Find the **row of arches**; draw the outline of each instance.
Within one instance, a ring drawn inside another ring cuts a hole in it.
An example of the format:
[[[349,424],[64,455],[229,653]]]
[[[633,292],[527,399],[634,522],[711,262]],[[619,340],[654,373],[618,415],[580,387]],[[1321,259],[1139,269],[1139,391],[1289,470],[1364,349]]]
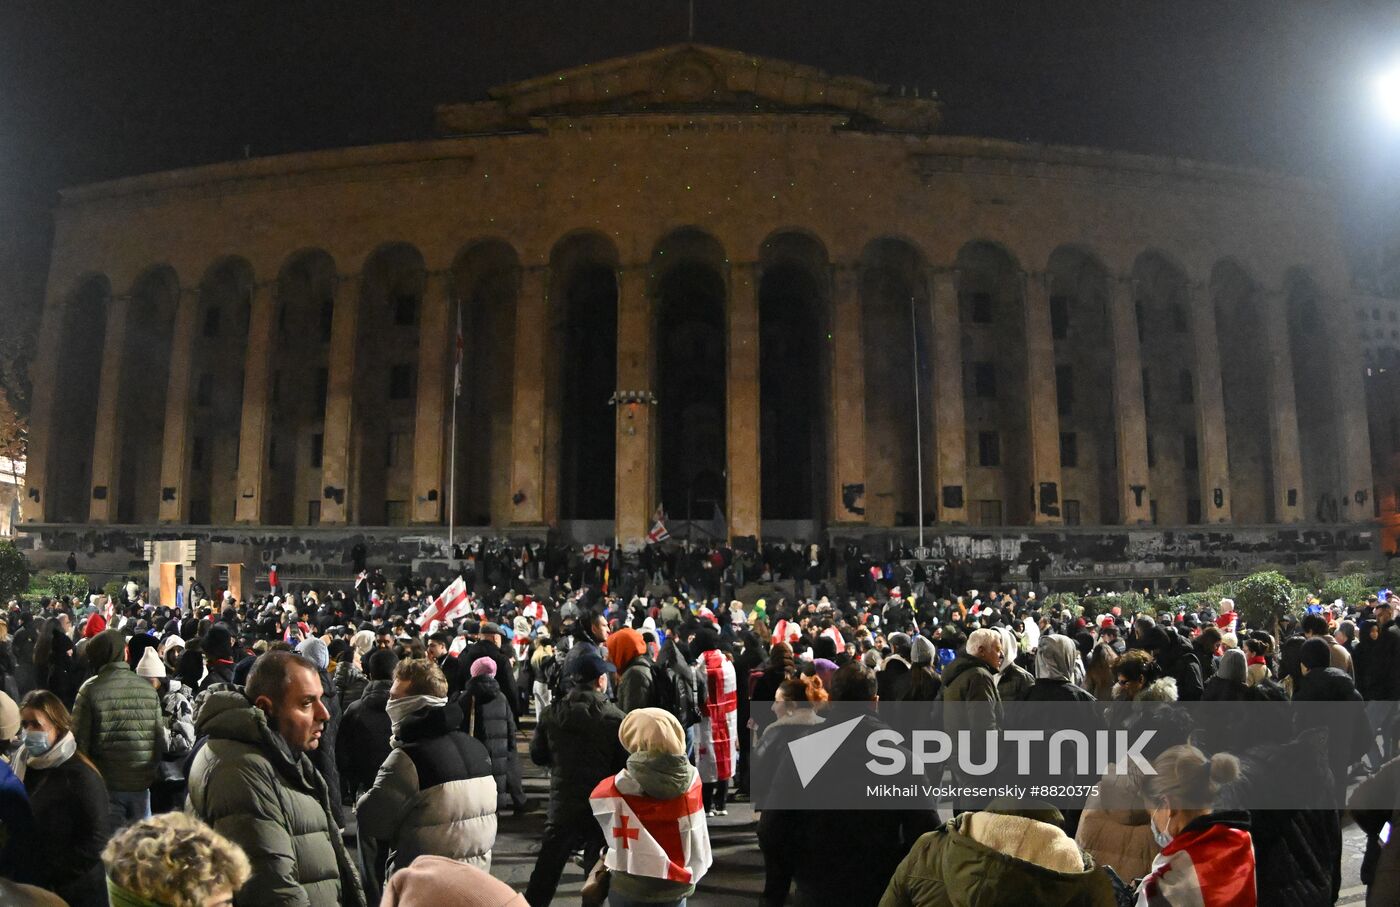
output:
[[[353,357],[348,520],[363,525],[395,525],[412,520],[416,453],[432,445],[454,449],[448,418],[426,438],[415,412],[421,374],[445,384],[435,389],[452,401],[454,369],[423,369],[424,357],[451,358],[455,330],[424,337],[425,306],[450,306],[464,336],[462,395],[457,404],[455,516],[460,525],[507,525],[513,514],[512,468],[515,384],[538,375],[545,384],[546,513],[552,521],[614,518],[616,431],[610,400],[617,386],[621,254],[609,237],[580,231],[555,244],[539,284],[547,298],[544,349],[520,349],[515,340],[526,267],[513,245],[495,238],[467,244],[445,271],[431,271],[417,247],[400,242],[377,249],[348,284],[344,264],[319,248],[298,252],[265,284],[243,258],[222,259],[185,291],[170,266],[152,267],[129,288],[121,337],[108,337],[114,290],[103,275],[84,279],[63,302],[59,369],[44,473],[50,521],[88,520],[94,443],[100,431],[117,431],[113,520],[149,524],[160,518],[164,476],[183,475],[184,520],[220,525],[235,521],[248,351],[270,349],[263,523],[301,526],[319,523],[328,395],[336,357]],[[927,412],[935,387],[935,337],[956,330],[963,389],[969,522],[1020,526],[1032,522],[1031,374],[1027,367],[1029,280],[1043,280],[1049,309],[1065,522],[1110,525],[1121,521],[1116,345],[1109,309],[1114,280],[1130,279],[1141,366],[1153,519],[1172,526],[1207,521],[1198,474],[1204,453],[1199,425],[1201,343],[1213,343],[1218,354],[1226,415],[1231,509],[1235,523],[1277,521],[1272,419],[1280,393],[1295,400],[1305,496],[1342,487],[1324,296],[1304,269],[1288,271],[1281,283],[1291,369],[1286,387],[1276,386],[1266,313],[1276,303],[1238,261],[1222,259],[1199,286],[1164,252],[1143,252],[1128,275],[1115,275],[1093,251],[1066,244],[1031,276],[1007,247],[980,239],[963,245],[954,261],[958,324],[933,323],[933,268],[913,242],[883,237],[868,244],[856,264],[865,419],[865,516],[873,526],[911,525],[919,520],[920,459],[928,481],[940,440]],[[652,318],[651,387],[658,399],[655,488],[643,490],[676,518],[707,519],[727,506],[730,313],[734,267],[719,239],[697,228],[680,228],[656,243],[646,265]],[[807,231],[770,235],[755,255],[759,359],[760,513],[763,519],[821,521],[832,518],[832,401],[834,267],[824,243]],[[271,336],[249,336],[254,293],[272,293]],[[97,426],[99,383],[119,382],[116,425]],[[188,343],[192,370],[184,385],[172,381],[171,364],[180,342]],[[181,306],[193,305],[190,337],[175,336]],[[335,349],[336,325],[349,318],[353,345]],[[937,521],[936,494],[925,494],[923,519]],[[162,460],[172,450],[184,459],[173,472]],[[186,444],[162,443],[171,432],[186,432]]]

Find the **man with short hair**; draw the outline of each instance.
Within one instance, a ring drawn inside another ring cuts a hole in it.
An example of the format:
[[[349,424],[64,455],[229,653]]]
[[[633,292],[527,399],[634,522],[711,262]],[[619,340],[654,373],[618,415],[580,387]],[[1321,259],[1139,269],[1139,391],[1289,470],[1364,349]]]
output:
[[[1340,669],[1355,679],[1355,671],[1352,657],[1349,651],[1337,641],[1330,631],[1327,620],[1321,614],[1309,613],[1302,618],[1300,626],[1305,639],[1320,638],[1329,644],[1329,667]]]
[[[497,789],[488,752],[484,744],[460,730],[464,721],[460,706],[447,700],[448,684],[440,668],[427,658],[401,660],[395,668],[386,710],[392,724],[392,747],[372,786],[356,803],[359,836],[382,843],[389,850],[389,865],[385,877],[423,855],[444,856],[489,871],[496,830]]]
[[[500,627],[493,623],[481,623],[477,636],[477,640],[466,648],[457,659],[458,668],[456,680],[450,685],[451,692],[455,694],[463,691],[470,680],[469,667],[482,657],[490,657],[495,663],[497,668],[495,676],[517,722],[521,716],[521,704],[513,669],[509,658],[502,648],[503,633]]]
[[[367,903],[356,871],[335,822],[325,782],[305,754],[319,746],[329,714],[323,702],[320,673],[312,662],[291,652],[279,651],[261,655],[252,668],[245,691],[211,692],[198,717],[195,732],[206,740],[197,748],[189,776],[189,806],[195,814],[245,850],[253,873],[234,901],[236,905],[316,907],[363,906]]]
[[[598,654],[585,654],[574,661],[568,694],[555,700],[544,713],[529,749],[533,762],[550,768],[550,796],[545,831],[525,896],[531,907],[546,907],[553,899],[563,867],[574,849],[582,845],[585,874],[590,871],[605,845],[600,827],[594,819],[589,797],[599,781],[620,771],[626,764],[628,755],[617,736],[624,714],[605,698],[609,675],[616,669]]]

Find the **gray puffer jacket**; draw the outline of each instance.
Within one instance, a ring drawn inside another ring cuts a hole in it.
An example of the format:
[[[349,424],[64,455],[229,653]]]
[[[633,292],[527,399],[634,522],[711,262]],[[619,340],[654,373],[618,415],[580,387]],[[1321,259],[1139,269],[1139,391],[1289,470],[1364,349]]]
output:
[[[398,730],[399,745],[390,752],[372,787],[356,802],[359,834],[386,843],[392,850],[391,869],[406,867],[422,854],[445,856],[489,871],[496,830],[497,789],[487,749],[481,742],[461,731],[463,712],[454,702],[440,708],[424,709],[404,719]]]
[[[243,848],[251,863],[252,875],[236,897],[235,905],[318,907],[364,907],[365,899],[355,868],[332,815],[325,782],[304,754],[294,753],[268,724],[263,711],[251,705],[241,692],[211,692],[199,712],[195,731],[205,739],[197,748],[189,775],[189,806],[194,814]]]

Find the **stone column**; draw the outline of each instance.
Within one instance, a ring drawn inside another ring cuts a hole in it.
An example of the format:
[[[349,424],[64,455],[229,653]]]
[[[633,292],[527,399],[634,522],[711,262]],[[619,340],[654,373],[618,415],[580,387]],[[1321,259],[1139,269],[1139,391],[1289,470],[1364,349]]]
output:
[[[272,412],[271,392],[274,351],[277,345],[276,326],[276,282],[255,283],[252,292],[239,440],[239,451],[235,521],[239,523],[260,523],[264,519],[268,482],[267,452]],[[295,448],[286,451],[295,457]]]
[[[163,437],[159,518],[161,523],[187,523],[189,516],[189,502],[186,492],[190,476],[190,434],[194,348],[199,312],[199,290],[195,288],[180,288],[173,329]]]
[[[1109,280],[1109,310],[1113,348],[1113,400],[1117,457],[1117,488],[1120,518],[1123,525],[1147,524],[1151,522],[1150,472],[1147,455],[1147,423],[1142,377],[1142,362],[1135,303],[1136,283],[1129,275]]]
[[[1356,356],[1350,338],[1352,304],[1345,296],[1329,296],[1325,298],[1323,323],[1329,326],[1329,339],[1334,377],[1332,382],[1338,419],[1338,436],[1335,443],[1340,444],[1340,470],[1344,493],[1349,501],[1348,507],[1342,511],[1353,521],[1370,520],[1374,511],[1372,497],[1374,493],[1369,429],[1363,371],[1356,361]]]
[[[30,371],[33,389],[27,451],[27,464],[25,497],[21,503],[25,522],[44,522],[46,513],[47,479],[50,468],[49,439],[53,428],[54,410],[58,396],[59,366],[62,360],[63,329],[68,301],[50,291],[46,298],[40,324],[38,340],[38,355],[32,363]]]
[[[330,347],[328,353],[328,374],[323,435],[321,524],[345,525],[350,511],[352,448],[354,441],[354,400],[361,287],[361,275],[336,275]]]
[[[1055,378],[1054,349],[1048,298],[1048,275],[1041,273],[1026,273],[1023,280],[1025,323],[1028,427],[1031,491],[1031,525],[1056,525],[1062,523],[1061,484],[1059,450],[1059,424]]]
[[[1267,392],[1273,489],[1274,522],[1295,523],[1301,520],[1304,509],[1300,444],[1295,401],[1293,368],[1284,294],[1275,289],[1258,293],[1258,302],[1268,360]]]
[[[132,298],[124,295],[111,297],[107,310],[104,345],[95,421],[89,506],[89,523],[107,523],[115,521],[120,479],[120,409],[127,324]]]
[[[1200,283],[1193,283],[1186,286],[1194,351],[1194,388],[1197,418],[1198,451],[1198,471],[1201,488],[1201,515],[1204,523],[1229,523],[1232,518],[1228,455],[1228,441],[1215,311],[1208,287]]]
[[[540,358],[548,351],[549,327],[548,265],[533,265],[523,269],[521,290],[518,297],[515,342],[512,429],[512,480],[514,504],[511,523],[517,526],[540,526],[546,522],[544,468],[546,413],[546,384]]]
[[[444,522],[444,503],[447,492],[444,445],[451,426],[452,391],[448,376],[455,349],[455,318],[451,271],[432,271],[428,274],[420,312],[412,493],[412,521],[421,524],[440,524]]]
[[[759,345],[759,293],[761,276],[756,263],[747,262],[732,265],[728,304],[727,371],[727,477],[728,495],[727,518],[730,538],[759,537],[761,533],[761,473]]]
[[[860,268],[855,264],[835,264],[831,271],[832,304],[831,341],[831,453],[830,460],[832,521],[835,527],[864,525],[866,521],[866,432],[863,328],[859,283]]]
[[[935,266],[927,271],[933,336],[931,341],[933,384],[931,424],[935,432],[934,496],[938,522],[965,525],[968,521],[966,445],[963,375],[963,363],[956,269]]]
[[[654,510],[655,486],[655,408],[650,402],[616,402],[615,521],[617,542],[624,546],[639,544],[645,539]],[[652,301],[648,293],[650,274],[648,265],[634,265],[620,268],[617,277],[618,294],[617,371],[615,391],[621,396],[633,391],[646,401],[652,392],[655,371],[654,322]]]

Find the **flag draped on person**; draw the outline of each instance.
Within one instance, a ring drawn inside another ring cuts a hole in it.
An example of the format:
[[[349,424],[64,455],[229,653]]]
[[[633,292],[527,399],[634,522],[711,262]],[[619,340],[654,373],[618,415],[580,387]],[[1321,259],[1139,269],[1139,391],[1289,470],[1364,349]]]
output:
[[[706,783],[728,780],[734,776],[737,766],[738,737],[737,732],[737,681],[733,663],[718,650],[710,650],[701,654],[697,662],[697,683],[703,685],[706,692],[705,718],[698,727],[697,753],[696,765],[701,780]]]
[[[712,858],[698,775],[684,796],[664,801],[645,797],[637,781],[624,772],[600,781],[591,794],[590,804],[597,821],[606,829],[607,847],[605,866],[609,869],[644,877],[693,884],[709,869]]]
[[[425,612],[420,621],[420,627],[424,633],[430,632],[437,623],[447,623],[470,612],[471,605],[464,580],[460,575],[433,601],[432,606]]]

